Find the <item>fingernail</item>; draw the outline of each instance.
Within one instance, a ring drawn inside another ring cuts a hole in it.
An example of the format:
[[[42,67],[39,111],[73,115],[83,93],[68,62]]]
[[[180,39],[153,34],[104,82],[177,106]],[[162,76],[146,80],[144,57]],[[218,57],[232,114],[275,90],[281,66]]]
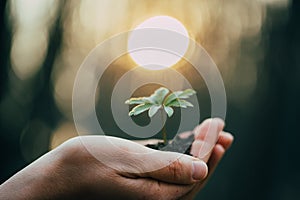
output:
[[[195,180],[201,180],[205,178],[207,176],[208,170],[206,163],[202,161],[193,161],[192,164],[192,178]]]

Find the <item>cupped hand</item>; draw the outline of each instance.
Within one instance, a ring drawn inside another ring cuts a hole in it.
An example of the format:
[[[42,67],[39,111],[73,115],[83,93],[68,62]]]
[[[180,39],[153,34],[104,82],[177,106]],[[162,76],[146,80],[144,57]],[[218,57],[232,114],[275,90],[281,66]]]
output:
[[[193,143],[192,142],[192,147],[190,152],[192,156],[199,159],[203,161],[207,164],[208,168],[208,174],[204,179],[194,183],[191,187],[187,189],[185,195],[181,196],[180,199],[193,199],[196,195],[204,187],[208,180],[215,170],[225,153],[230,147],[234,139],[231,133],[223,131],[224,127],[224,121],[218,118],[211,118],[205,120],[192,131],[188,131],[180,134],[180,137],[188,137],[192,134],[194,134],[195,139]],[[161,140],[151,139],[153,140],[136,141],[144,145],[150,143],[154,144]]]
[[[118,138],[106,136],[83,136],[74,138],[69,140],[40,158],[16,174],[0,186],[0,199],[111,199],[191,199],[204,185],[225,152],[232,143],[233,138],[230,134],[222,132],[224,124],[221,120],[210,119],[205,121],[194,130],[195,138],[191,152],[193,156],[184,155],[179,153],[158,151],[148,148],[135,142]],[[214,130],[219,138],[217,144],[212,146],[209,151],[207,143],[211,144],[211,139],[206,137],[209,127],[218,127]]]

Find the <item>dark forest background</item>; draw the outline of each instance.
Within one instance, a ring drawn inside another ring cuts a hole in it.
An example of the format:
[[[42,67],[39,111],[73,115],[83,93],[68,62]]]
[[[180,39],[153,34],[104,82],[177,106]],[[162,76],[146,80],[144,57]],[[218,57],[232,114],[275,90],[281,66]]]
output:
[[[199,199],[209,199],[238,200],[242,199],[281,200],[293,200],[300,199],[300,164],[299,160],[300,156],[299,144],[300,138],[299,124],[300,100],[300,1],[293,0],[287,9],[273,8],[268,9],[266,20],[262,28],[262,35],[260,45],[265,54],[258,64],[257,85],[246,104],[237,106],[234,101],[228,101],[226,121],[226,129],[235,134],[235,141],[232,147],[218,168],[205,189],[199,195]],[[0,25],[1,29],[0,56],[0,167],[0,182],[2,183],[11,176],[30,162],[49,150],[51,135],[53,131],[64,117],[58,109],[53,96],[53,87],[50,80],[55,58],[59,54],[62,40],[62,26],[59,15],[49,33],[49,44],[47,48],[47,53],[40,69],[36,75],[25,81],[20,80],[11,70],[10,54],[12,41],[12,27],[9,22],[6,7],[9,1],[1,0],[0,5]],[[241,44],[241,54],[246,53],[249,41],[245,40]],[[31,137],[21,138],[24,132],[28,133]],[[21,143],[31,144],[28,148],[19,144]]]

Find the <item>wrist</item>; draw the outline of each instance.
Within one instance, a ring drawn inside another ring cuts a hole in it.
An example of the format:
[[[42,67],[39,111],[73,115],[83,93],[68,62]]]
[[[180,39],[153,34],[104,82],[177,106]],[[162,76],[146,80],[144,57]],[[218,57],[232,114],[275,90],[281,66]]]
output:
[[[0,199],[11,199],[15,200],[22,199],[51,199],[56,196],[61,192],[61,188],[62,180],[59,176],[60,156],[56,155],[55,156],[55,152],[49,152],[32,163],[17,173],[5,182],[0,186]]]

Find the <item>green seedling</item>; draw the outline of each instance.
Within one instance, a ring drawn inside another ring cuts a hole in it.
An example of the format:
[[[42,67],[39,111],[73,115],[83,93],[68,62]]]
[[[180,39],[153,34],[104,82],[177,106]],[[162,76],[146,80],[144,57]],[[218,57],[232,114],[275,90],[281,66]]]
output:
[[[173,107],[178,107],[182,108],[193,107],[193,104],[183,99],[187,99],[192,95],[196,94],[195,90],[191,89],[187,89],[183,91],[179,91],[171,92],[165,87],[161,87],[155,90],[153,94],[148,97],[139,97],[131,98],[125,101],[125,104],[136,105],[129,113],[129,116],[135,116],[147,111],[150,118],[153,117],[160,110],[162,118],[162,124],[164,121],[164,111],[170,118],[174,113]],[[163,126],[162,134],[164,143],[167,144],[167,136],[165,124]]]

